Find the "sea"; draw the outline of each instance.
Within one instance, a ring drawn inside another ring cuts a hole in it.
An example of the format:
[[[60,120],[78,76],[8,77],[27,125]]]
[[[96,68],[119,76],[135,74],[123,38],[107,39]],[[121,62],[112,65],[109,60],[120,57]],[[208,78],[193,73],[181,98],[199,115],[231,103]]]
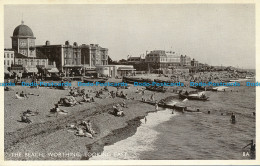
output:
[[[246,86],[246,81],[240,81],[241,87],[231,87],[222,92],[207,91],[205,95],[209,96],[209,101],[197,101],[191,100],[185,101],[187,105],[201,109],[201,113],[184,113],[174,112],[168,109],[162,109],[157,112],[150,113],[146,116],[146,120],[142,119],[142,123],[137,129],[136,133],[132,136],[108,146],[104,147],[103,154],[111,154],[109,155],[101,155],[90,158],[90,160],[243,160],[254,159],[250,152],[250,147],[242,148],[250,143],[250,139],[255,141],[256,123],[253,113],[256,109],[256,91],[255,87]],[[236,115],[236,124],[230,123],[230,116],[232,112]],[[249,80],[251,83],[255,80]]]

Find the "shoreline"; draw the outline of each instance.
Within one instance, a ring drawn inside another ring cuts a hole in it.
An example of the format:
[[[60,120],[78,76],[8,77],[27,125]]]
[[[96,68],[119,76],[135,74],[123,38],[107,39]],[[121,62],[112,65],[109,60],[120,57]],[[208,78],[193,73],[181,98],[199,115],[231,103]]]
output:
[[[69,113],[66,115],[60,115],[57,117],[47,117],[49,110],[57,102],[59,98],[68,95],[68,90],[59,90],[40,87],[40,89],[19,87],[14,87],[14,91],[9,91],[5,92],[5,145],[4,149],[5,153],[5,160],[26,160],[30,161],[35,160],[87,160],[91,157],[85,155],[64,157],[59,155],[49,156],[45,155],[48,153],[71,153],[75,152],[80,154],[93,153],[102,153],[105,146],[114,144],[118,142],[134,135],[141,124],[141,119],[148,115],[151,112],[156,112],[154,105],[149,104],[141,101],[141,94],[136,92],[137,88],[131,85],[129,89],[120,89],[128,94],[128,98],[134,98],[126,101],[128,108],[123,108],[125,115],[124,117],[116,117],[110,114],[109,112],[114,104],[121,104],[123,100],[122,98],[107,98],[105,93],[102,99],[96,98],[94,103],[87,103],[81,104],[71,107],[62,107],[62,109],[66,109]],[[94,129],[97,133],[93,139],[86,137],[82,137],[76,136],[74,130],[73,133],[68,131],[67,125],[74,124],[83,120],[91,120]],[[21,117],[18,115],[27,109],[34,111],[39,109],[39,115],[32,117],[33,124],[30,124],[21,123],[17,120]],[[176,96],[172,89],[168,89],[165,93],[150,91],[145,91],[145,99],[148,99],[154,93],[157,101],[170,96]],[[22,90],[28,93],[34,93],[35,95],[23,100],[13,99],[13,95],[16,91],[21,92]],[[191,101],[195,107],[202,107],[202,113],[207,113],[209,106],[203,107],[197,102]],[[20,157],[11,155],[16,153],[23,153]],[[86,90],[93,90],[93,89],[86,87]],[[220,93],[215,93],[216,97],[218,97]],[[115,89],[109,86],[110,91]],[[25,152],[30,155],[24,156]],[[95,93],[89,92],[91,96]],[[212,115],[217,114],[212,111]]]
[[[115,101],[112,98],[112,102],[103,104],[101,103],[92,105],[86,109],[73,112],[69,115],[60,117],[55,119],[51,119],[42,123],[34,123],[14,131],[8,132],[5,133],[5,160],[36,160],[40,159],[47,160],[58,160],[59,158],[46,157],[46,155],[44,157],[40,156],[27,158],[23,155],[18,157],[13,157],[9,154],[20,152],[24,149],[27,150],[23,153],[34,153],[37,147],[31,147],[35,144],[41,144],[42,149],[38,153],[46,154],[53,149],[49,144],[53,143],[46,140],[53,139],[62,144],[62,148],[58,147],[54,148],[57,153],[61,152],[63,148],[72,151],[77,149],[82,154],[88,152],[103,152],[104,146],[109,145],[134,135],[138,127],[141,123],[141,119],[145,117],[150,112],[156,112],[153,106],[142,102],[136,99],[134,100],[127,100],[128,108],[123,108],[126,115],[125,117],[116,117],[108,113],[109,111],[115,103],[120,103],[121,99]],[[65,126],[76,121],[81,121],[85,119],[92,119],[94,128],[99,133],[94,138],[94,139],[78,137],[70,134]],[[68,144],[67,146],[65,140],[63,143],[62,139],[71,139],[72,144],[77,145],[81,149],[74,148],[70,149]],[[73,157],[68,159],[75,160],[85,160],[89,158],[83,156],[79,157]],[[63,137],[58,137],[59,133],[63,134]],[[86,148],[82,148],[83,145]]]
[[[121,141],[128,138],[129,137],[133,136],[136,132],[138,127],[140,126],[142,122],[140,120],[146,116],[140,116],[128,121],[126,126],[113,130],[110,134],[91,144],[87,145],[85,145],[88,150],[88,153],[93,154],[100,154],[104,152],[104,147],[107,146],[112,145],[117,142]],[[89,160],[92,156],[85,156],[80,159],[82,160]]]

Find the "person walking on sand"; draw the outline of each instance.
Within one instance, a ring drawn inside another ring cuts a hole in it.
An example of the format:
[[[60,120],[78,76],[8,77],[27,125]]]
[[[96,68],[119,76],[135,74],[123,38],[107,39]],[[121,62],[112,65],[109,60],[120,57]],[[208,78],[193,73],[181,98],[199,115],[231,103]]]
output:
[[[155,110],[158,111],[158,104],[156,100],[155,103]]]
[[[155,106],[155,110],[158,111],[158,104],[156,102]]]
[[[144,96],[145,90],[144,88],[142,91],[142,96]]]
[[[154,97],[155,93],[152,94],[150,99],[152,100],[150,101],[154,101]]]

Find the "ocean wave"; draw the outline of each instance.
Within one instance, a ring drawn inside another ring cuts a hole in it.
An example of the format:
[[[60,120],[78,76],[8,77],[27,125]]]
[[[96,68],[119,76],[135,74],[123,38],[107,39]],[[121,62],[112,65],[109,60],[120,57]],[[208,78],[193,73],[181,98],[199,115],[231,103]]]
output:
[[[142,123],[140,127],[138,127],[136,132],[133,136],[109,146],[104,146],[104,150],[101,154],[97,156],[93,156],[90,160],[138,160],[140,155],[140,153],[147,151],[153,151],[155,147],[152,143],[157,140],[159,133],[153,128],[160,124],[166,121],[168,121],[174,116],[179,115],[176,113],[172,114],[171,110],[164,110],[162,111],[161,111],[150,113],[146,116],[146,123],[144,118],[141,121]]]

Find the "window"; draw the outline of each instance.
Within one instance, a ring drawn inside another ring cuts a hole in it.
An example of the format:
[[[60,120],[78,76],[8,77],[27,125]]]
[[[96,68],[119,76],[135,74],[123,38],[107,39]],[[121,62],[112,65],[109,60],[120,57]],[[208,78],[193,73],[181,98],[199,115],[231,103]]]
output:
[[[4,54],[4,58],[6,58],[6,54]]]
[[[38,59],[37,61],[37,65],[40,65],[40,61]]]
[[[33,65],[33,60],[31,60],[31,65]]]
[[[11,54],[11,58],[13,58],[13,54]]]
[[[25,65],[27,66],[28,65],[28,61],[26,59],[25,61]]]
[[[7,54],[7,58],[9,58],[9,54]]]
[[[21,60],[19,58],[18,63],[18,65],[21,65]]]
[[[45,60],[42,60],[42,64],[45,65]]]
[[[13,60],[11,60],[11,64],[13,65]]]
[[[4,60],[4,65],[6,65],[6,60]]]

